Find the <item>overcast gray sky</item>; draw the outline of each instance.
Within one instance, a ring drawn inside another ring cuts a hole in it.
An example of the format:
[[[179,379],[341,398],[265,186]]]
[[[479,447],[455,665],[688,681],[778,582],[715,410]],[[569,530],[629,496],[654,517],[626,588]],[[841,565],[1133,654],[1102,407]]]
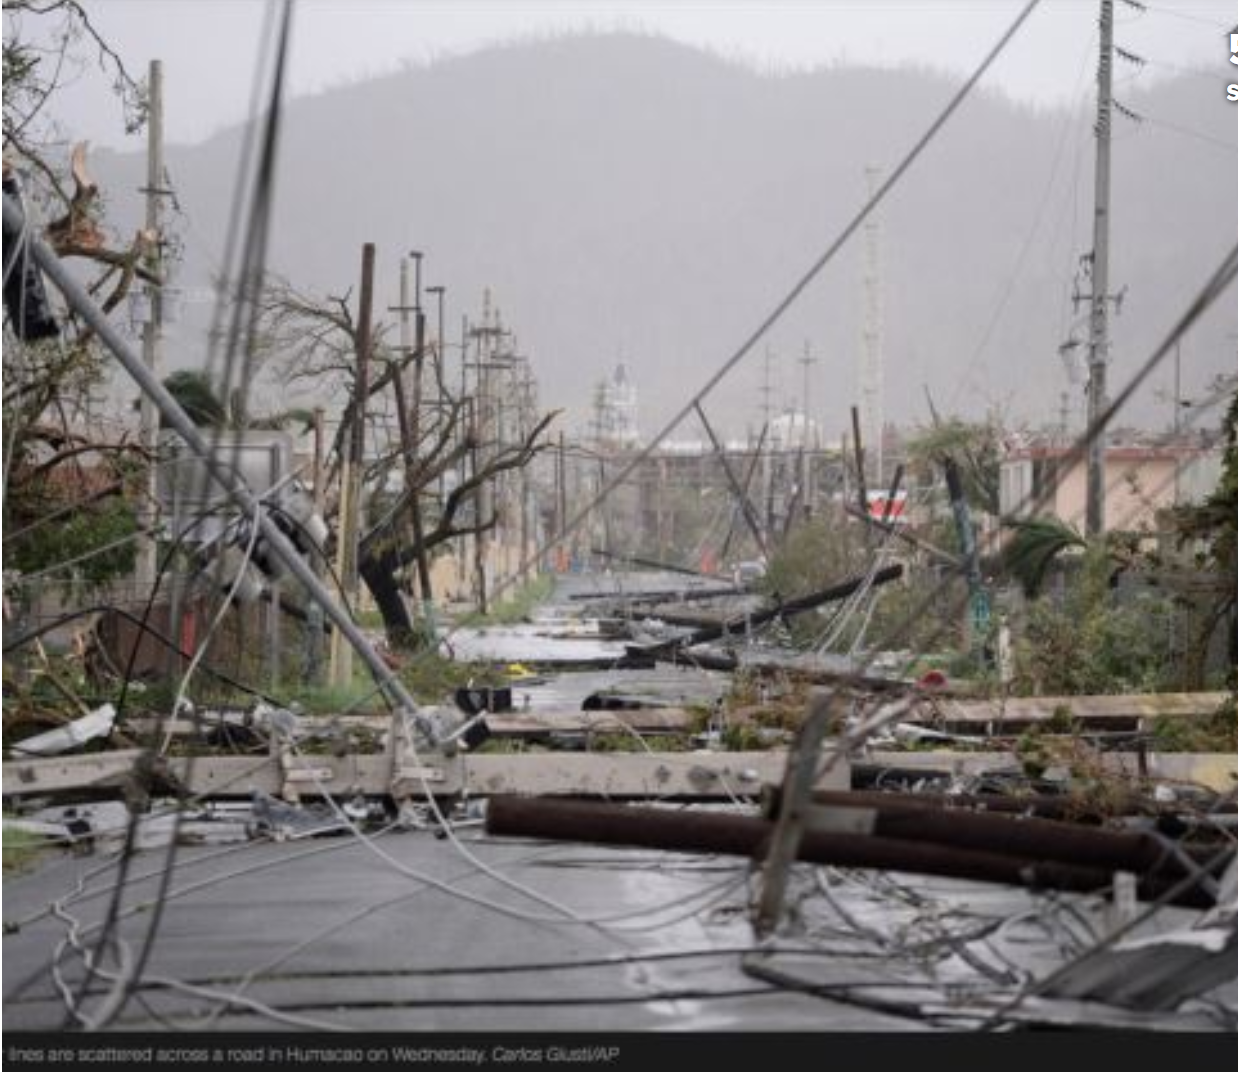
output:
[[[962,74],[971,69],[1018,11],[1022,0],[323,0],[296,0],[290,89],[297,95],[445,55],[471,51],[493,42],[585,30],[638,29],[698,45],[757,65],[809,67],[842,63],[889,65],[915,63]],[[138,76],[153,57],[165,61],[166,133],[170,141],[195,141],[244,118],[249,105],[268,0],[82,0],[94,24]],[[1220,92],[1232,77],[1226,36],[1238,15],[1233,0],[1149,0],[1142,13],[1119,0],[1117,42],[1149,60],[1143,79],[1187,69],[1216,75]],[[1044,0],[989,78],[1017,98],[1052,104],[1070,96],[1076,84],[1079,56],[1094,34],[1098,0]],[[120,148],[127,140],[102,75],[91,68],[58,100],[56,112],[69,134]]]

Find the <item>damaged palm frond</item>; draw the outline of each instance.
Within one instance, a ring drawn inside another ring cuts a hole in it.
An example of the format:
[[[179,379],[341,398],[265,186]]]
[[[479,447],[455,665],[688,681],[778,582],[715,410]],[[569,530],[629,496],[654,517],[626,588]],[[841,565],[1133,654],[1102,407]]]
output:
[[[1087,546],[1083,536],[1072,526],[1056,517],[1045,516],[1009,523],[1014,535],[1006,552],[1005,561],[1006,568],[1019,582],[1028,598],[1034,598],[1040,593],[1052,564],[1066,551]]]

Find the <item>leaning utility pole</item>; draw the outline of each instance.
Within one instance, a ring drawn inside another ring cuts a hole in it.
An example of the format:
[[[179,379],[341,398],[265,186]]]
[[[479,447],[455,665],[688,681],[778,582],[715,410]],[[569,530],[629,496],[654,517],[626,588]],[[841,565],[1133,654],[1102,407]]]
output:
[[[744,519],[762,556],[768,557],[768,547],[755,509],[752,505],[744,488],[740,483],[727,457],[724,444],[719,440],[698,401],[693,403],[694,408],[710,441]]]
[[[1106,406],[1106,377],[1109,343],[1108,338],[1110,189],[1110,157],[1112,100],[1113,0],[1100,0],[1100,50],[1098,68],[1098,100],[1097,104],[1095,180],[1089,351],[1088,406],[1088,429],[1086,531],[1090,537],[1104,532],[1105,493],[1104,480],[1104,432],[1096,426]]]
[[[432,745],[451,744],[460,731],[444,736],[442,718],[421,712],[409,691],[388,666],[345,608],[339,605],[268,511],[261,509],[262,499],[252,492],[236,468],[219,457],[203,434],[159,380],[152,374],[81,284],[37,234],[32,234],[26,245],[35,263],[62,293],[68,303],[132,377],[144,394],[154,398],[159,411],[243,514],[254,516],[262,538],[266,541],[272,554],[304,588],[334,626],[357,651],[385,695],[397,706],[399,715],[407,714]],[[5,229],[24,234],[27,222],[19,207],[6,194],[3,205]]]
[[[142,334],[142,357],[145,367],[158,377],[161,363],[162,277],[163,237],[161,227],[161,199],[164,193],[162,62],[152,59],[149,69],[148,147],[145,228],[149,249],[145,264],[159,282],[145,284],[148,297],[147,315]],[[143,393],[140,405],[140,439],[148,460],[146,487],[139,518],[139,529],[146,533],[137,541],[136,576],[139,598],[151,598],[157,575],[157,555],[156,538],[150,530],[154,527],[157,515],[156,458],[160,420],[158,410],[152,398]],[[179,624],[173,623],[171,630],[179,645]]]

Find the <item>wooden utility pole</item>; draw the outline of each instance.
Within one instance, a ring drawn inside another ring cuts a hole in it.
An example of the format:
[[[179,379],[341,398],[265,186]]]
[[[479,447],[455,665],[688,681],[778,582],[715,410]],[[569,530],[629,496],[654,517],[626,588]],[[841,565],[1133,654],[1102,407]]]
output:
[[[319,514],[323,512],[325,500],[325,490],[323,486],[324,466],[325,424],[325,409],[319,405],[313,409],[313,450],[312,475],[314,511]]]
[[[369,366],[372,343],[372,319],[375,248],[374,243],[365,243],[362,253],[362,267],[356,347],[357,368],[353,404],[353,420],[347,456],[341,466],[340,516],[337,567],[347,600],[355,613],[359,590],[359,546],[361,533],[366,421],[369,387]],[[352,648],[344,642],[337,629],[332,635],[330,680],[338,686],[351,684],[352,676]]]
[[[567,516],[566,453],[565,434],[561,429],[559,433],[556,473],[556,523],[557,555],[556,568],[561,570],[565,562],[566,545],[564,541]]]
[[[152,60],[149,69],[148,145],[145,230],[149,244],[145,265],[160,282],[146,284],[147,316],[142,335],[142,357],[144,366],[159,377],[161,360],[162,279],[163,263],[162,207],[164,167],[163,154],[163,81],[161,60]],[[160,421],[156,403],[144,393],[140,403],[140,441],[148,459],[146,486],[139,518],[139,528],[149,533],[156,523],[156,457]],[[148,599],[154,589],[157,573],[157,549],[155,535],[149,534],[139,538],[136,545],[137,553],[135,571],[139,598]],[[179,622],[172,622],[170,631],[179,644]]]
[[[860,415],[858,407],[852,405],[851,409],[852,431],[853,436],[856,472],[856,490],[857,504],[860,510],[867,514],[869,510],[867,488],[864,467],[864,445],[862,436]]]
[[[1096,147],[1088,392],[1088,429],[1086,531],[1090,537],[1104,532],[1105,492],[1104,463],[1105,435],[1096,425],[1107,404],[1106,379],[1109,346],[1108,319],[1110,196],[1110,151],[1112,112],[1113,0],[1102,0],[1100,7],[1100,43],[1096,132]]]
[[[412,369],[412,400],[410,406],[405,395],[403,370],[393,380],[396,393],[398,422],[405,465],[405,488],[411,492],[417,475],[423,396],[422,370],[425,345],[425,317],[420,305],[420,253],[414,251],[412,255],[417,266],[417,286],[413,304],[409,300],[408,259],[402,258],[400,264],[400,303],[395,309],[400,315],[400,349],[402,358],[410,362]],[[433,598],[428,559],[425,547],[420,488],[412,496],[409,505],[423,618],[428,616],[428,605]],[[410,312],[414,315],[415,333],[410,333]]]

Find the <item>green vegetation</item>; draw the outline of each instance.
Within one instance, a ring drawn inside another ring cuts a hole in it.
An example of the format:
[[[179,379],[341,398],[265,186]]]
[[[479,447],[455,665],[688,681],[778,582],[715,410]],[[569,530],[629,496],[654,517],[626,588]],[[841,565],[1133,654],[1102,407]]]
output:
[[[1152,727],[1153,748],[1161,751],[1238,753],[1238,699],[1230,695],[1210,716],[1200,719],[1161,717],[1154,720]]]
[[[871,596],[876,602],[862,642],[880,647],[938,650],[960,644],[963,615],[966,604],[966,583],[960,576],[941,582],[934,572],[913,566],[908,569],[903,579],[874,589]],[[861,528],[837,512],[797,527],[773,555],[760,589],[769,597],[791,598],[822,589],[865,571],[869,553]],[[818,641],[836,624],[841,604],[834,603],[800,616],[789,623],[792,638],[803,645]],[[864,626],[868,614],[863,608],[846,619],[833,649],[846,651]],[[952,536],[933,533],[933,538],[952,547]]]
[[[336,714],[348,710],[358,713],[385,711],[385,705],[372,678],[367,674],[357,674],[348,684],[299,685],[281,690],[280,696],[288,704],[297,704],[306,714],[321,715]]]
[[[3,843],[2,847],[3,863],[3,874],[8,875],[29,869],[37,859],[40,853],[47,845],[45,839],[20,829],[9,827],[6,822],[3,829]]]
[[[1076,529],[1054,517],[1038,517],[1009,523],[1015,534],[1005,553],[1005,567],[1020,584],[1026,596],[1030,599],[1037,597],[1043,587],[1049,568],[1059,555],[1071,548],[1086,548],[1086,541]]]
[[[35,573],[64,562],[75,561],[74,565],[51,575],[67,580],[75,576],[89,585],[101,585],[132,572],[135,560],[135,542],[129,538],[138,530],[134,510],[126,500],[117,496],[68,514],[59,523],[43,526],[28,538],[20,539],[11,550],[6,542],[5,566],[27,573]],[[51,501],[46,508],[52,511],[58,505]]]
[[[409,659],[398,671],[399,677],[419,703],[434,704],[449,702],[454,691],[459,687],[502,684],[503,677],[499,669],[483,663],[457,662],[427,651]],[[382,712],[387,708],[370,674],[359,668],[348,685],[297,685],[283,688],[277,694],[287,703],[296,703],[308,714],[335,714],[347,710],[355,712]]]
[[[933,426],[919,430],[907,441],[907,454],[910,472],[924,483],[937,478],[941,458],[952,457],[958,464],[965,497],[973,510],[995,515],[999,513],[1000,464],[1003,450],[1002,443],[1003,428],[994,416],[983,422],[967,422],[955,416],[945,420],[935,421]]]
[[[675,734],[641,735],[620,731],[611,733],[600,733],[587,736],[587,750],[596,753],[682,752],[690,750],[691,746],[685,735]]]
[[[502,625],[513,624],[527,620],[534,609],[549,598],[554,588],[554,577],[550,574],[542,574],[517,589],[509,598],[493,606],[485,616],[476,611],[462,616],[458,621],[458,625],[469,626]]]
[[[1110,586],[1111,564],[1108,551],[1103,545],[1092,545],[1085,550],[1081,566],[1060,603],[1041,599],[1029,605],[1021,635],[1015,643],[1016,693],[1024,694],[1059,695],[1154,692],[1173,686],[1175,663],[1169,639],[1173,609],[1171,602],[1162,596],[1139,593],[1125,603],[1115,601]]]
[[[475,686],[495,686],[503,683],[504,677],[499,668],[487,663],[461,662],[448,659],[434,653],[422,653],[412,658],[400,671],[400,677],[418,701],[431,704],[448,702],[457,688]]]
[[[1193,545],[1193,565],[1211,574],[1216,580],[1212,591],[1193,600],[1196,624],[1187,646],[1187,656],[1182,676],[1185,688],[1199,688],[1204,684],[1208,648],[1215,633],[1224,629],[1226,660],[1224,686],[1238,699],[1238,390],[1233,391],[1222,426],[1225,442],[1221,474],[1216,488],[1202,504],[1177,510],[1174,517],[1180,546]]]

